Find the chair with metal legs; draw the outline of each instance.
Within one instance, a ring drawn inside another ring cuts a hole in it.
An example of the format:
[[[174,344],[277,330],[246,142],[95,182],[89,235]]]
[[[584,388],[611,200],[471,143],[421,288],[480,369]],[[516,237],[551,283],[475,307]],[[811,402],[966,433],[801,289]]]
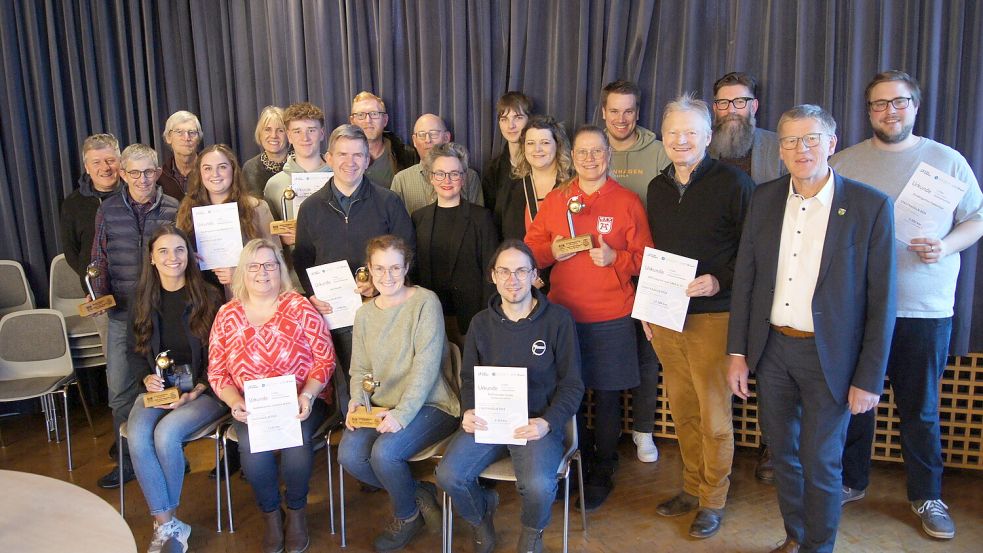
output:
[[[576,419],[575,415],[565,426],[565,451],[557,470],[556,477],[558,481],[562,479],[564,484],[563,552],[567,553],[568,548],[570,499],[569,480],[572,462],[576,460],[580,498],[584,497],[582,459],[579,449]],[[488,466],[479,476],[483,478],[491,480],[516,482],[516,478],[513,465],[509,455]],[[445,553],[451,553],[452,549],[453,527],[453,507],[451,498],[444,491],[443,498],[445,512],[444,547]],[[585,538],[588,530],[586,510],[581,509],[582,526]]]

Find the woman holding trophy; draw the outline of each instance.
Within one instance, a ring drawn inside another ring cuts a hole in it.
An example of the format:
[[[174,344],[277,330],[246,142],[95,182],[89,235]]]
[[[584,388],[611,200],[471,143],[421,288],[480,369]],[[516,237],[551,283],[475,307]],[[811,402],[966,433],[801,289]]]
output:
[[[435,530],[442,524],[434,484],[414,481],[408,462],[413,455],[451,434],[458,425],[460,403],[448,378],[441,370],[446,343],[441,305],[435,293],[422,287],[409,285],[406,277],[413,254],[402,238],[390,234],[370,239],[366,247],[366,262],[373,284],[380,294],[357,311],[353,331],[353,347],[350,372],[351,393],[346,430],[339,446],[338,459],[344,469],[366,484],[388,490],[393,505],[394,519],[374,541],[375,551],[391,551],[405,547],[426,525]]]
[[[186,545],[191,527],[176,518],[185,471],[184,440],[228,413],[227,407],[212,394],[207,384],[208,336],[217,310],[221,303],[218,292],[204,282],[187,236],[171,224],[163,224],[151,235],[143,261],[141,277],[136,286],[130,312],[128,359],[131,370],[144,372],[143,383],[148,393],[137,398],[128,419],[128,444],[134,470],[154,520],[154,532],[149,551],[158,551],[167,540],[172,537]],[[167,388],[172,397],[161,397]]]
[[[582,415],[580,419],[581,450],[588,468],[581,505],[589,511],[597,508],[605,501],[613,487],[613,474],[617,465],[617,444],[621,430],[621,392],[640,384],[634,325],[630,317],[635,291],[632,278],[640,273],[644,249],[653,245],[645,210],[638,196],[607,176],[611,150],[604,130],[593,126],[580,127],[574,136],[573,155],[577,177],[548,194],[524,239],[540,267],[552,267],[548,299],[569,309],[577,324],[585,386],[592,391],[594,406],[593,430],[588,432]]]

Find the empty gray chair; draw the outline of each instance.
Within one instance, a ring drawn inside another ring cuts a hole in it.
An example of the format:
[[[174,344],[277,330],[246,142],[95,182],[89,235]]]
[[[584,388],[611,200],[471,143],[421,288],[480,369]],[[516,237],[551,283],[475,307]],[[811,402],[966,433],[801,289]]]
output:
[[[11,260],[0,260],[0,316],[17,311],[35,308],[34,296],[27,280],[26,275],[21,264]]]

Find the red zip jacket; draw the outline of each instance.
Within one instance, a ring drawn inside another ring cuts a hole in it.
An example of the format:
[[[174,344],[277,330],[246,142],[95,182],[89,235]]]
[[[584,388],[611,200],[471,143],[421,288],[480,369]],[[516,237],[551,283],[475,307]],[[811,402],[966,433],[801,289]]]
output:
[[[541,204],[539,213],[526,234],[525,242],[531,249],[540,268],[552,266],[549,300],[568,308],[579,323],[608,321],[629,315],[632,310],[635,290],[631,277],[639,275],[645,247],[654,247],[644,208],[638,196],[620,185],[610,177],[607,182],[592,195],[585,195],[576,178],[569,186],[552,191]],[[556,236],[569,237],[570,233],[567,218],[567,200],[574,195],[581,195],[586,204],[581,212],[572,216],[577,235],[591,233],[594,246],[599,247],[599,237],[616,252],[616,260],[608,267],[598,267],[592,261],[588,251],[579,252],[569,259],[557,263],[552,253],[551,244]]]

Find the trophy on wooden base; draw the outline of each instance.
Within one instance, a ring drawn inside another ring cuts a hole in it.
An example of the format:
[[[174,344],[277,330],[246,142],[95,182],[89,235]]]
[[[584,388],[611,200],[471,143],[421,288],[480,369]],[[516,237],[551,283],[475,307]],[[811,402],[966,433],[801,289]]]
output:
[[[111,294],[96,298],[97,297],[93,290],[90,279],[99,277],[101,273],[100,269],[91,263],[86,270],[85,281],[91,300],[83,303],[78,306],[79,314],[83,317],[88,317],[99,313],[116,306],[116,302],[114,298]]]
[[[174,384],[158,392],[149,392],[145,394],[143,399],[145,407],[156,407],[162,405],[168,405],[177,401],[180,397],[180,391],[175,382]],[[173,365],[173,361],[169,356],[170,350],[159,353],[156,357],[154,367],[155,374],[163,380],[166,387],[169,380],[173,381],[173,378],[169,378]]]
[[[281,199],[281,212],[284,220],[270,222],[270,228],[271,234],[278,235],[295,232],[296,226],[296,216],[291,219],[287,219],[287,209],[288,201],[292,201],[297,195],[292,188],[287,188],[283,193]]]
[[[575,253],[593,248],[592,236],[590,234],[576,235],[573,222],[573,215],[582,211],[585,205],[580,195],[570,197],[567,203],[567,217],[570,233],[570,237],[561,239],[556,241],[556,245],[561,254]]]
[[[357,269],[354,275],[356,282],[361,283],[370,282],[370,273],[366,267],[362,266]]]
[[[364,376],[362,382],[362,404],[349,413],[348,418],[350,425],[356,428],[376,428],[380,422],[378,414],[386,409],[371,406],[371,394],[382,384],[378,381],[375,381],[371,373]]]

